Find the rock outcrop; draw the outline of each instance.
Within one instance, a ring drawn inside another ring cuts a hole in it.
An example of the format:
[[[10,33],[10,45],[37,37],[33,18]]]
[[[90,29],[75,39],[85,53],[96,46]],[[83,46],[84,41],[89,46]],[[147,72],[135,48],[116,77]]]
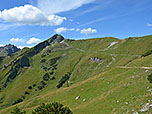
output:
[[[0,47],[0,56],[7,56],[12,54],[20,50],[20,49],[15,46],[11,44],[9,44],[3,47]]]
[[[55,42],[59,43],[64,40],[64,37],[60,35],[56,34],[55,35],[48,39],[49,44],[50,43]]]
[[[56,34],[50,38],[49,39],[42,42],[32,48],[31,49],[27,54],[26,56],[31,57],[37,54],[45,48],[54,42],[57,43],[59,43],[64,40],[64,37],[60,35]]]
[[[97,57],[92,57],[94,58],[89,58],[89,61],[94,62],[103,63],[105,61],[101,59],[100,59]]]

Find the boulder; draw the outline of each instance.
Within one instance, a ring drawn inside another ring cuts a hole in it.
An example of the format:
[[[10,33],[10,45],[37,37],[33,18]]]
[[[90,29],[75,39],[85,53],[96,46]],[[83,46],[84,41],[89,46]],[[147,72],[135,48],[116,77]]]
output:
[[[85,100],[87,99],[83,99],[83,102],[87,101]]]
[[[76,100],[80,99],[80,96],[78,96],[75,98]]]

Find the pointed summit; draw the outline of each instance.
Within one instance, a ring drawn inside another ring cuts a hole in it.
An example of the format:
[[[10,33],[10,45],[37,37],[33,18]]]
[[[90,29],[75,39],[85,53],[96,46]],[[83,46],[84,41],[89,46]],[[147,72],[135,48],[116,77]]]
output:
[[[20,50],[20,49],[15,46],[11,44],[8,44],[8,45],[1,47],[0,48],[0,56],[5,56],[10,55]]]
[[[52,44],[50,43],[59,43],[64,40],[64,37],[60,35],[56,34],[54,35],[50,38],[49,39],[42,42],[38,44],[32,48],[30,50],[27,54],[26,56],[31,57],[37,54],[45,48],[50,45]]]
[[[54,35],[50,38],[48,40],[49,43],[55,42],[59,43],[64,40],[64,37],[61,35],[56,34]]]

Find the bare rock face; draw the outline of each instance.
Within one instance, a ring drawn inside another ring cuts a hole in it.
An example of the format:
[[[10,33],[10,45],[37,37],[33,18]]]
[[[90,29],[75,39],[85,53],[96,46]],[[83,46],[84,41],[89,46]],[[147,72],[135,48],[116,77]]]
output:
[[[103,63],[105,61],[97,57],[92,57],[94,58],[89,58],[89,61],[94,62]]]
[[[60,35],[56,34],[55,35],[48,39],[49,44],[50,43],[55,42],[59,43],[64,40],[64,37]]]
[[[9,44],[3,47],[0,47],[0,55],[3,56],[7,56],[12,54],[20,50],[20,49],[13,45]]]
[[[42,42],[33,47],[33,49],[31,49],[31,51],[26,55],[29,57],[31,57],[37,54],[45,48],[51,44],[55,42],[55,43],[59,43],[64,40],[64,37],[60,35],[56,34],[50,38],[49,39]]]

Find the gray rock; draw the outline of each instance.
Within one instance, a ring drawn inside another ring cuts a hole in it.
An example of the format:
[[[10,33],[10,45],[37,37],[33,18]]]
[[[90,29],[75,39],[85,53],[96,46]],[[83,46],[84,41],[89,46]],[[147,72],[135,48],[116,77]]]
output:
[[[152,104],[148,103],[146,103],[143,107],[143,108],[138,111],[143,112],[144,112],[149,110],[152,106]]]
[[[87,101],[85,100],[87,99],[83,99],[83,102]]]
[[[74,99],[78,100],[80,97],[81,96],[78,96]]]
[[[48,39],[49,44],[50,43],[55,42],[55,43],[59,43],[64,40],[64,37],[60,35],[56,34],[55,35]]]
[[[97,57],[92,57],[94,58],[89,58],[89,61],[94,62],[103,63],[105,61],[101,59],[100,59]]]
[[[20,49],[13,45],[9,44],[8,45],[1,47],[0,48],[0,55],[3,56],[7,56],[12,54],[20,50]]]

